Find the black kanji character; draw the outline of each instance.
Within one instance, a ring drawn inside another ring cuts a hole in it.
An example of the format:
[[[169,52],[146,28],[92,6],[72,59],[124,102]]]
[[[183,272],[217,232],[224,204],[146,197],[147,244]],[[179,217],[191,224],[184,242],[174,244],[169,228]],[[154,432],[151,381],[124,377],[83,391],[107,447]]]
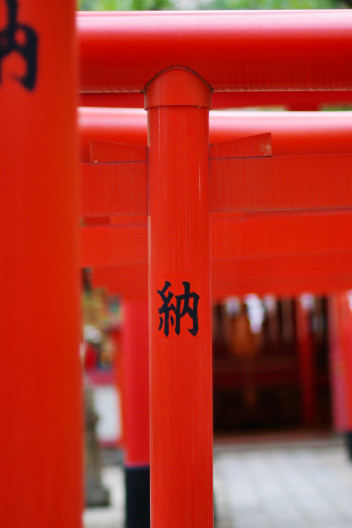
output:
[[[0,33],[0,86],[2,81],[2,64],[5,57],[15,52],[22,56],[26,64],[26,73],[21,77],[17,77],[18,81],[28,90],[32,90],[35,88],[37,75],[37,61],[38,39],[37,33],[28,25],[18,23],[17,19],[18,13],[18,0],[5,0],[7,13],[7,23],[4,29]]]
[[[194,336],[196,336],[198,332],[198,311],[199,295],[190,291],[190,283],[185,281],[182,283],[184,287],[184,294],[176,296],[171,292],[166,292],[172,284],[166,280],[163,289],[156,292],[162,297],[163,305],[158,310],[160,317],[160,322],[158,330],[164,330],[165,337],[169,335],[170,328],[170,324],[175,327],[175,333],[179,336],[181,329],[181,319],[187,314],[191,319],[193,324],[192,328],[187,330]],[[176,300],[176,304],[171,302],[174,296]],[[192,304],[189,303],[193,300]]]
[[[183,282],[184,288],[184,294],[182,295],[176,296],[177,303],[176,304],[176,322],[175,331],[178,335],[180,332],[180,321],[187,313],[192,320],[193,324],[192,329],[187,329],[194,337],[198,332],[198,311],[199,295],[193,292],[190,292],[190,282]],[[191,308],[189,303],[192,298],[193,304]]]
[[[164,304],[157,310],[160,315],[160,324],[158,330],[161,330],[164,325],[164,332],[165,336],[169,336],[170,321],[171,317],[171,324],[174,325],[174,317],[171,315],[170,317],[170,312],[174,312],[176,316],[176,308],[174,304],[170,304],[171,299],[174,295],[170,291],[166,296],[165,294],[167,290],[172,284],[166,280],[163,289],[156,292],[160,295],[162,299]],[[165,315],[163,320],[162,315]]]

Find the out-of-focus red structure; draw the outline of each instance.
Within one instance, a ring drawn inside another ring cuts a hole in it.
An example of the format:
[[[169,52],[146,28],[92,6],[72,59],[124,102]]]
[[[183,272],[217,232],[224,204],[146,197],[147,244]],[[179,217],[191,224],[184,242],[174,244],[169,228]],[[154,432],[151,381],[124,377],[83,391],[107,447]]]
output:
[[[214,144],[211,150],[211,208],[213,275],[213,295],[219,299],[231,294],[244,294],[250,291],[291,295],[307,290],[323,293],[335,288],[348,288],[350,283],[348,239],[344,240],[336,237],[336,232],[347,228],[349,221],[348,173],[351,156],[348,152],[352,131],[347,113],[328,114],[300,113],[288,116],[284,114],[236,113],[210,114],[210,137]],[[103,149],[109,149],[109,163],[85,163],[82,167],[83,215],[89,224],[95,219],[101,225],[87,225],[83,230],[83,264],[96,267],[95,280],[123,294],[126,288],[146,295],[147,252],[147,170],[145,152],[141,144],[146,141],[144,113],[133,111],[82,109],[80,113],[81,155],[85,160],[90,146],[93,158],[99,158]],[[94,141],[104,138],[122,143],[134,142],[139,146],[134,150],[108,143]],[[112,189],[121,182],[125,192],[116,198]],[[129,284],[124,279],[123,268],[129,266]],[[334,186],[337,167],[341,186]],[[114,273],[111,268],[118,264],[122,273]],[[215,147],[219,141],[225,141],[225,147]],[[99,181],[100,193],[95,193]],[[120,115],[123,128],[118,124]],[[236,140],[228,142],[232,135]]]
[[[1,110],[0,155],[2,200],[0,227],[1,253],[1,314],[2,342],[0,380],[1,421],[0,488],[1,525],[9,527],[51,528],[78,528],[81,524],[83,502],[81,365],[79,351],[80,335],[78,237],[79,217],[76,112],[77,74],[77,57],[75,47],[74,1],[62,0],[58,9],[51,3],[34,0],[30,2],[1,1],[0,20],[0,98]]]
[[[210,298],[251,291],[295,294],[307,289],[321,293],[351,286],[350,212],[351,206],[351,150],[300,152],[276,153],[271,129],[209,142],[208,123],[212,94],[257,92],[256,104],[261,104],[259,93],[302,92],[302,105],[306,92],[346,92],[352,90],[352,12],[328,11],[153,13],[79,14],[77,18],[80,61],[80,90],[81,94],[144,93],[147,112],[148,145],[112,145],[91,137],[90,160],[83,173],[83,250],[80,264],[96,267],[96,279],[133,299],[147,293],[148,283],[151,392],[151,492],[153,528],[211,528],[213,524],[212,499],[212,406]],[[2,452],[4,525],[16,528],[72,528],[80,525],[81,489],[80,433],[82,424],[80,407],[77,221],[79,209],[77,200],[75,110],[77,88],[73,1],[65,0],[57,10],[36,0],[29,5],[8,1],[9,15],[0,41],[2,116],[1,162],[4,184],[1,230],[4,252],[2,263],[4,308],[2,318],[6,330],[1,401],[5,402],[3,418],[10,433]],[[120,283],[109,283],[109,273]]]
[[[345,105],[349,106],[352,102],[351,97],[351,92],[337,90],[332,92],[322,91],[307,91],[291,92],[279,91],[263,92],[215,92],[212,97],[211,108],[215,109],[234,108],[240,108],[262,106],[281,106],[285,107],[289,110],[318,110],[325,105],[327,106],[336,105]],[[136,108],[144,108],[144,93],[87,93],[80,96],[80,106],[95,107]]]
[[[318,11],[193,12],[141,12],[90,16],[79,14],[78,23],[81,69],[81,93],[121,92],[144,92],[149,82],[163,70],[178,65],[193,71],[204,79],[215,92],[234,92],[316,90],[351,90],[351,67],[349,59],[351,51],[350,28],[350,13],[345,10]]]
[[[107,186],[104,192],[110,207],[116,205],[120,215],[112,222],[102,200],[99,206],[103,225],[85,228],[84,235],[111,241],[105,259],[114,265],[114,250],[133,275],[133,283],[145,284],[147,246],[149,257],[149,289],[151,361],[151,474],[152,526],[211,526],[211,468],[207,462],[211,453],[211,405],[208,397],[211,392],[210,361],[211,341],[204,309],[209,311],[210,279],[209,258],[213,258],[213,293],[221,298],[231,292],[268,291],[296,293],[306,288],[318,291],[341,287],[347,271],[346,236],[336,238],[337,221],[345,235],[351,203],[348,176],[351,161],[348,148],[345,155],[319,152],[311,155],[274,156],[269,129],[263,134],[209,147],[209,211],[211,215],[211,247],[208,233],[206,159],[207,110],[210,106],[210,92],[349,90],[350,14],[339,12],[206,13],[146,14],[80,16],[78,21],[81,62],[81,91],[85,93],[122,92],[145,92],[148,117],[148,161],[141,151],[116,149],[114,158],[106,157],[109,146],[92,146],[91,161],[100,161],[93,148],[105,153],[104,161],[117,162],[115,176],[102,165],[86,168],[94,188],[94,178],[105,179]],[[112,186],[118,184],[118,165],[126,176],[127,162],[131,171],[135,162],[135,168],[125,200],[112,204],[110,199]],[[143,220],[148,215],[149,245]],[[189,326],[182,329],[181,318],[186,316]],[[93,203],[93,193],[88,192],[87,198]],[[137,195],[142,199],[137,203],[131,198]],[[339,176],[339,187],[334,179],[337,172]],[[128,215],[127,223],[121,215]]]

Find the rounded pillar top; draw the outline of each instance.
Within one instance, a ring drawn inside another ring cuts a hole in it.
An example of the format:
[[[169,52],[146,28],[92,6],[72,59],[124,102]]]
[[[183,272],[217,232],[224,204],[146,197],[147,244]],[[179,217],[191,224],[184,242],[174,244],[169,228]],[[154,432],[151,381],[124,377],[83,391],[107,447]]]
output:
[[[174,67],[158,73],[146,86],[145,101],[145,109],[161,106],[193,106],[210,108],[211,104],[211,87],[197,74],[191,70],[180,67]]]

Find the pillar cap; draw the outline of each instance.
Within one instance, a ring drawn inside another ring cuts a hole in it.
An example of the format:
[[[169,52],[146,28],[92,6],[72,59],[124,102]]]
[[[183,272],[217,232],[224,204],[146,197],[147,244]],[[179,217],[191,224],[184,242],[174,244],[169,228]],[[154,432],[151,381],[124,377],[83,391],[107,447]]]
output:
[[[199,75],[191,70],[181,67],[173,67],[159,73],[147,84],[145,92],[145,109],[161,106],[193,106],[210,108],[211,104],[211,98],[212,88]]]

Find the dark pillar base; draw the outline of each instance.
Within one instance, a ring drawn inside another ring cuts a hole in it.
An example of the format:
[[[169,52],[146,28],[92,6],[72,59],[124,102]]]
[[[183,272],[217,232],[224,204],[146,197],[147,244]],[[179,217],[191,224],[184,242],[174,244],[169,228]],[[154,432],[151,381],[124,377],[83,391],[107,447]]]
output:
[[[348,457],[352,462],[352,431],[348,431],[344,433],[345,444],[347,451]]]
[[[143,466],[141,467],[125,467],[125,479],[126,501],[125,511],[126,515],[125,528],[150,528],[150,473],[149,466]]]

